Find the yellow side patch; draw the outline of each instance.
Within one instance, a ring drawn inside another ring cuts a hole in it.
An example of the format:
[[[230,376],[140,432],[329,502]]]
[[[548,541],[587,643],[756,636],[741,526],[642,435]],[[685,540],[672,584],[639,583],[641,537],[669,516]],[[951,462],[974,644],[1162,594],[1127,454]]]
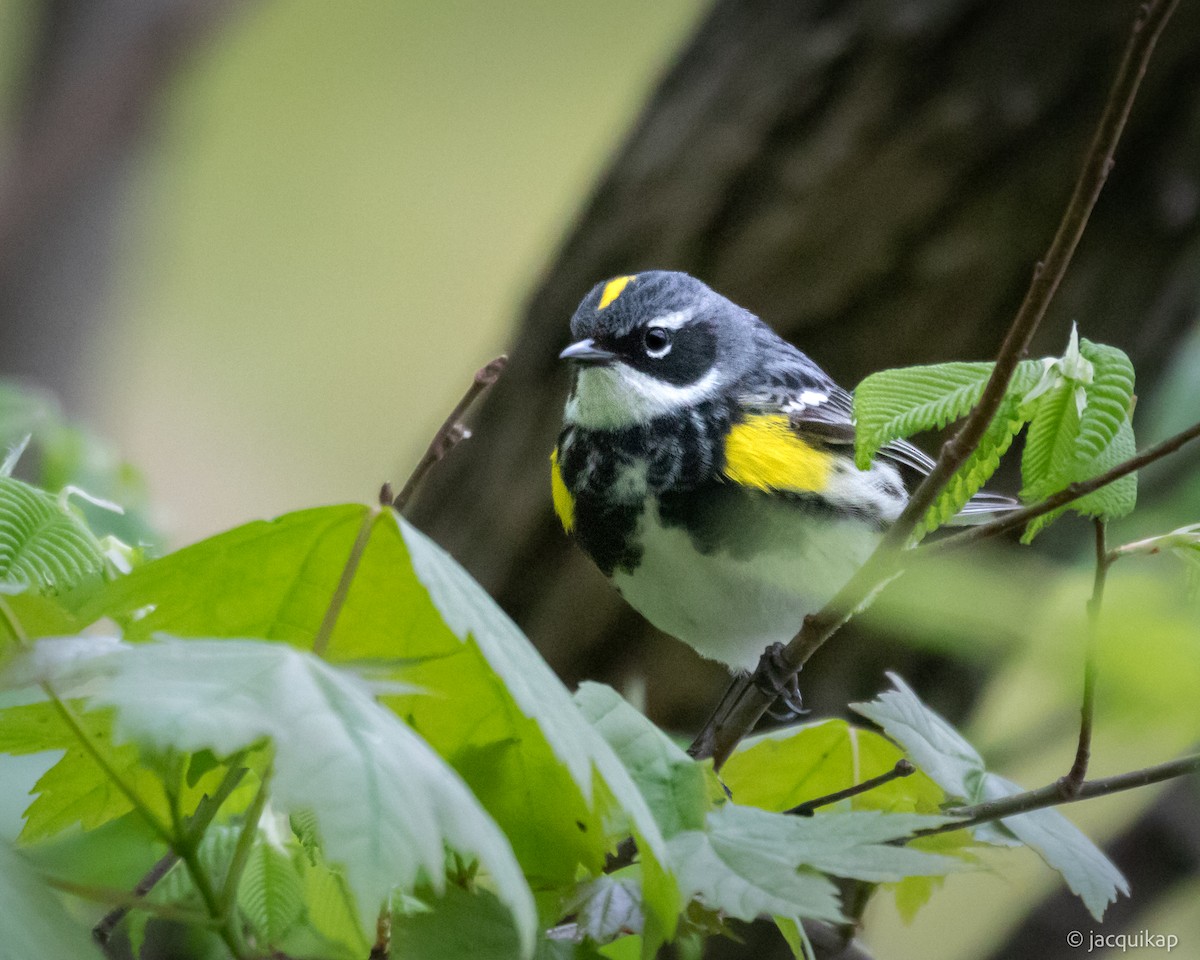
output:
[[[726,477],[735,483],[767,491],[823,492],[828,486],[833,456],[810,445],[796,435],[790,426],[788,417],[780,414],[760,414],[751,416],[732,428],[726,439]]]
[[[556,447],[550,455],[552,497],[554,510],[567,533],[572,532],[574,520],[574,500],[562,477],[558,462],[558,452]]]
[[[597,309],[601,310],[605,308],[615,301],[621,294],[630,282],[636,279],[636,275],[628,275],[615,278],[609,281],[605,286],[599,303]]]

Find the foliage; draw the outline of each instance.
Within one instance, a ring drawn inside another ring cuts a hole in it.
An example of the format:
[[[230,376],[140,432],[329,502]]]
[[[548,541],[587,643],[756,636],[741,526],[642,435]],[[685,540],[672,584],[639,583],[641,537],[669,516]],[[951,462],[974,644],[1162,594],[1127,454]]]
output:
[[[64,896],[132,906],[123,927],[139,953],[151,922],[185,922],[203,950],[236,956],[364,958],[388,920],[393,957],[651,958],[666,940],[696,945],[736,921],[771,916],[797,957],[808,954],[804,922],[847,920],[837,880],[891,889],[906,916],[919,909],[942,877],[973,868],[982,849],[1025,844],[1057,870],[1097,918],[1127,884],[1110,862],[1062,816],[1048,809],[954,830],[961,809],[1021,790],[987,768],[978,751],[894,676],[895,689],[855,708],[884,733],[835,719],[786,727],[745,740],[720,772],[693,758],[614,690],[591,682],[567,692],[518,628],[454,560],[389,508],[349,504],[312,509],[242,526],[150,561],[128,551],[65,494],[6,475],[0,477],[0,694],[0,754],[47,756],[47,767],[32,783],[18,846],[0,845],[0,884],[8,901],[0,941],[21,955],[94,956],[65,909]],[[1073,339],[1063,358],[1022,363],[982,444],[929,512],[928,529],[950,518],[987,480],[1021,428],[1029,428],[1023,458],[1024,496],[1035,501],[1130,454],[1133,371],[1121,351]],[[858,457],[864,464],[885,443],[962,417],[978,400],[992,368],[987,364],[950,364],[879,373],[857,391]],[[169,852],[179,859],[143,898],[114,867],[47,855],[55,843],[117,830],[143,838],[146,865]],[[1115,518],[1133,508],[1133,477],[1072,504],[1076,513]],[[906,757],[918,771],[800,816],[792,808],[892,771]],[[1129,554],[1170,550],[1195,563],[1195,528],[1185,528],[1129,546]],[[54,449],[15,392],[0,392],[10,435],[31,428],[42,451]]]

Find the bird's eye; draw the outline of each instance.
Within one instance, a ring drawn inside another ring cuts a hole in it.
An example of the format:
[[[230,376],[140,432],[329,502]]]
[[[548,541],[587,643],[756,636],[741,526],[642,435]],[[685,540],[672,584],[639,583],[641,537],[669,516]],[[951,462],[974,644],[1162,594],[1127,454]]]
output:
[[[671,332],[663,327],[651,326],[645,332],[643,338],[644,347],[648,356],[656,359],[664,357],[671,349]]]

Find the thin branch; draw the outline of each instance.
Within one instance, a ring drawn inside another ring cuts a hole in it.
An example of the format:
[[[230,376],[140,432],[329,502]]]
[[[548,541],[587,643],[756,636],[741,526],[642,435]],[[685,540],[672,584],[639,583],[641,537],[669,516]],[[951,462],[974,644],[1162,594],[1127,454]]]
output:
[[[46,877],[45,882],[50,886],[82,899],[104,904],[116,904],[122,916],[133,910],[143,910],[161,918],[194,925],[217,928],[218,924],[213,918],[202,912],[172,904],[156,903],[144,899],[144,894],[130,893],[120,890],[93,886],[53,877]],[[107,945],[107,940],[101,941],[96,937],[101,946]]]
[[[1108,571],[1114,559],[1107,549],[1106,524],[1101,518],[1095,518],[1095,569],[1092,595],[1087,605],[1088,627],[1085,645],[1084,682],[1079,733],[1074,761],[1068,773],[1057,783],[1065,798],[1076,794],[1085,780],[1090,759],[1095,697],[1097,648],[1099,641],[1099,619]]]
[[[407,506],[419,484],[434,465],[441,460],[460,442],[470,436],[469,432],[462,422],[462,418],[473,403],[486,389],[497,381],[507,364],[507,357],[503,355],[491,361],[476,372],[469,388],[435,434],[426,451],[401,490],[390,504],[399,512]]]
[[[912,775],[916,769],[909,760],[903,758],[898,760],[892,770],[849,787],[802,803],[784,812],[788,814],[807,817],[812,816],[817,808],[835,803],[864,793],[897,779]]]
[[[93,928],[92,935],[96,942],[102,946],[107,945],[116,927],[132,908],[140,906],[137,901],[149,894],[157,884],[180,859],[173,849],[157,861],[136,885],[132,893],[130,903],[116,907],[102,918]],[[240,763],[241,754],[232,759],[224,779],[212,795],[204,794],[187,825],[189,842],[197,842],[214,818],[220,808],[240,783],[247,771]]]
[[[1194,773],[1200,772],[1200,753],[1153,766],[1109,777],[1084,782],[1073,796],[1064,797],[1058,781],[1037,789],[997,800],[946,811],[949,815],[963,817],[962,820],[915,832],[910,839],[950,832],[1040,809],[1084,800],[1142,787]]]
[[[380,512],[380,508],[370,508],[365,514],[323,618],[313,641],[313,653],[322,658],[327,649],[331,636],[346,600],[355,575],[373,529],[374,523]]]
[[[931,556],[1020,528],[1032,520],[1058,509],[1111,483],[1173,453],[1192,440],[1200,436],[1200,421],[1139,454],[1088,480],[1074,483],[1036,504],[1003,515],[991,522],[962,530],[921,548],[920,555]]]
[[[953,437],[945,443],[932,470],[914,492],[903,512],[865,563],[829,603],[806,619],[800,631],[782,652],[784,670],[794,676],[810,657],[898,571],[900,555],[931,504],[978,444],[1001,403],[1012,376],[1059,285],[1113,164],[1113,156],[1155,43],[1178,0],[1152,0],[1139,7],[1122,60],[1073,193],[1044,260],[1037,265],[1028,291],[1007,333],[979,402]],[[725,700],[730,706],[715,716],[693,743],[694,755],[712,758],[718,770],[741,739],[754,727],[774,698],[747,680],[738,679]]]

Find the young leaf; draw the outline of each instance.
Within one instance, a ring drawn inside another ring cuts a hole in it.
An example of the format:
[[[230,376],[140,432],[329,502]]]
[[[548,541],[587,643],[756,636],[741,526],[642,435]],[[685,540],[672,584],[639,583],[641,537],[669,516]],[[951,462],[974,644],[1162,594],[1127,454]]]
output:
[[[104,555],[98,542],[75,513],[57,498],[11,477],[0,477],[0,583],[27,585],[42,593],[65,591],[87,580],[99,578],[105,569]]]
[[[264,943],[270,945],[277,945],[300,918],[303,912],[304,886],[297,865],[287,853],[260,836],[254,843],[237,888],[238,906]]]
[[[16,958],[52,957],[56,960],[100,960],[100,953],[90,943],[86,931],[71,916],[30,865],[5,842],[0,841],[0,914],[0,942],[5,956]]]
[[[1133,402],[1135,379],[1134,369],[1127,355],[1118,348],[1081,339],[1079,348],[1082,356],[1092,364],[1093,374],[1091,383],[1085,385],[1086,403],[1080,419],[1076,458],[1080,464],[1086,464],[1096,459],[1112,441],[1129,416]]]
[[[1035,502],[1068,485],[1073,479],[1080,420],[1075,384],[1064,380],[1026,405],[1026,414],[1030,420],[1022,461],[1022,499],[1028,502]]]
[[[1046,808],[1005,818],[1000,822],[1020,840],[1038,853],[1045,863],[1061,875],[1072,892],[1079,896],[1093,917],[1100,922],[1108,904],[1114,902],[1119,894],[1129,895],[1130,889],[1126,879],[1106,855],[1085,835],[1057,810]],[[983,782],[983,798],[990,801],[1025,792],[1022,787],[995,774],[988,773]]]
[[[438,898],[428,902],[429,909],[408,913],[394,912],[392,925],[391,956],[424,960],[509,960],[519,954],[521,943],[510,916],[494,893],[484,890],[468,891],[450,884]]]
[[[860,469],[866,469],[880,448],[887,442],[930,429],[939,429],[964,416],[977,404],[995,365],[989,363],[953,362],[885,370],[869,375],[855,389],[853,406],[856,425],[856,461]]]
[[[117,734],[152,752],[212,750],[221,757],[270,738],[275,748],[273,802],[282,810],[307,809],[316,814],[325,853],[342,866],[363,922],[372,924],[379,905],[393,886],[411,888],[420,876],[440,890],[444,883],[444,845],[477,857],[494,879],[500,900],[512,911],[524,950],[532,953],[535,916],[532,897],[507,841],[456,774],[407,727],[375,702],[361,681],[313,657],[283,646],[244,641],[159,642],[108,656],[109,683],[96,700],[117,710]]]
[[[1019,396],[1015,391],[1022,388],[1014,383],[984,434],[978,446],[952,477],[926,514],[923,523],[924,532],[931,532],[951,520],[988,481],[999,467],[1000,460],[1008,450],[1026,420],[1019,414],[1020,404]]]

